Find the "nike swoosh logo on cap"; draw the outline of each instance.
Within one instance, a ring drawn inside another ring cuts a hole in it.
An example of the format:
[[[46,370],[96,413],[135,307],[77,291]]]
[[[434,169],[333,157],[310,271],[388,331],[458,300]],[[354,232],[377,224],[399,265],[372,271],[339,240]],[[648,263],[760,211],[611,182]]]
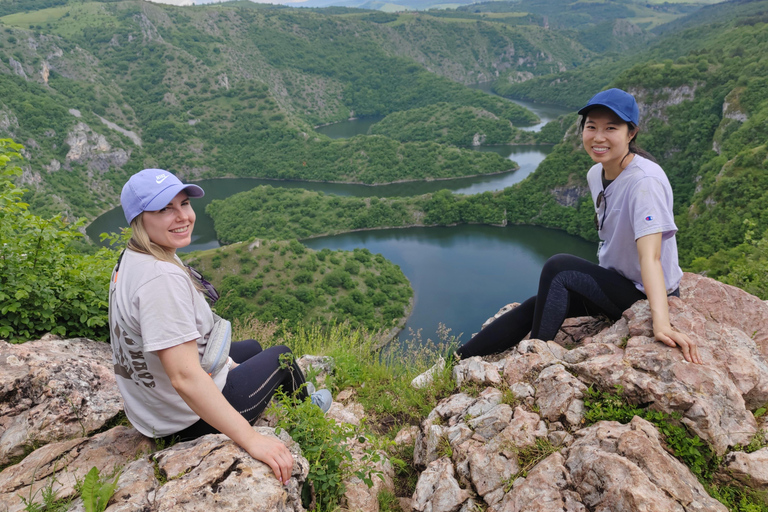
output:
[[[168,176],[167,174],[161,174],[156,176],[156,182],[157,184],[161,184]]]

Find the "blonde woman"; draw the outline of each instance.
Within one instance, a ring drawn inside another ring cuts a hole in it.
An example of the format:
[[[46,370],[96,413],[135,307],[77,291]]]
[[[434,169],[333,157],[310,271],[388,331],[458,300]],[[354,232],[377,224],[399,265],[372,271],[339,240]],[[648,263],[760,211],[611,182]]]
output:
[[[308,398],[304,377],[295,363],[285,364],[285,354],[290,354],[288,347],[278,346],[264,350],[254,339],[229,344],[228,323],[215,315],[208,304],[219,298],[215,289],[196,272],[182,263],[175,251],[190,244],[196,217],[189,198],[203,197],[204,191],[197,185],[183,183],[170,172],[159,169],[145,169],[131,177],[122,189],[121,204],[133,234],[112,273],[109,310],[114,367],[118,385],[125,402],[125,412],[134,427],[147,437],[189,440],[210,433],[224,433],[255,458],[269,465],[278,479],[285,484],[290,477],[293,460],[288,448],[277,439],[260,435],[250,426],[265,408],[275,390],[281,386],[288,392],[296,392],[302,398]],[[312,393],[311,400],[326,412],[333,401],[327,389]],[[223,354],[215,368],[202,368],[213,347]]]

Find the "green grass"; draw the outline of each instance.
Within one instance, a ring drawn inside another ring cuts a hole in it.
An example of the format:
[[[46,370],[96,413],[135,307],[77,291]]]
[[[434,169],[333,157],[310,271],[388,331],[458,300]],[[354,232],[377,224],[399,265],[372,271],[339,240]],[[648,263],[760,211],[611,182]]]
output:
[[[63,6],[61,7],[55,7],[31,12],[11,14],[0,18],[0,23],[11,26],[17,26],[21,28],[27,28],[32,24],[39,24],[53,22],[57,21],[63,17],[72,8],[69,6]]]

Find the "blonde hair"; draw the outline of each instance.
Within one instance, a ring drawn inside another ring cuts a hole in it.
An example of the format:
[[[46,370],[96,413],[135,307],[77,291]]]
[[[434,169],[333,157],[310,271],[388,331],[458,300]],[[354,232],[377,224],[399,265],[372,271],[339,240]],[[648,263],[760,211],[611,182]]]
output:
[[[131,221],[130,226],[132,230],[131,237],[127,243],[127,248],[137,252],[150,255],[154,257],[158,260],[174,264],[183,270],[190,278],[193,284],[198,291],[204,292],[204,286],[190,275],[188,269],[175,256],[175,251],[151,241],[143,223],[143,218],[144,212],[142,212]]]

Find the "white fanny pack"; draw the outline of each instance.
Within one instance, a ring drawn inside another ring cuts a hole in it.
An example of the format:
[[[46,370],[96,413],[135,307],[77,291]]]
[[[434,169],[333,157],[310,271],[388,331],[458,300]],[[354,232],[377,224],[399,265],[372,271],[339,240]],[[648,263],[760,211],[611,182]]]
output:
[[[214,313],[214,325],[207,341],[201,361],[202,368],[211,376],[217,374],[224,366],[228,360],[230,350],[232,334],[231,323]]]

